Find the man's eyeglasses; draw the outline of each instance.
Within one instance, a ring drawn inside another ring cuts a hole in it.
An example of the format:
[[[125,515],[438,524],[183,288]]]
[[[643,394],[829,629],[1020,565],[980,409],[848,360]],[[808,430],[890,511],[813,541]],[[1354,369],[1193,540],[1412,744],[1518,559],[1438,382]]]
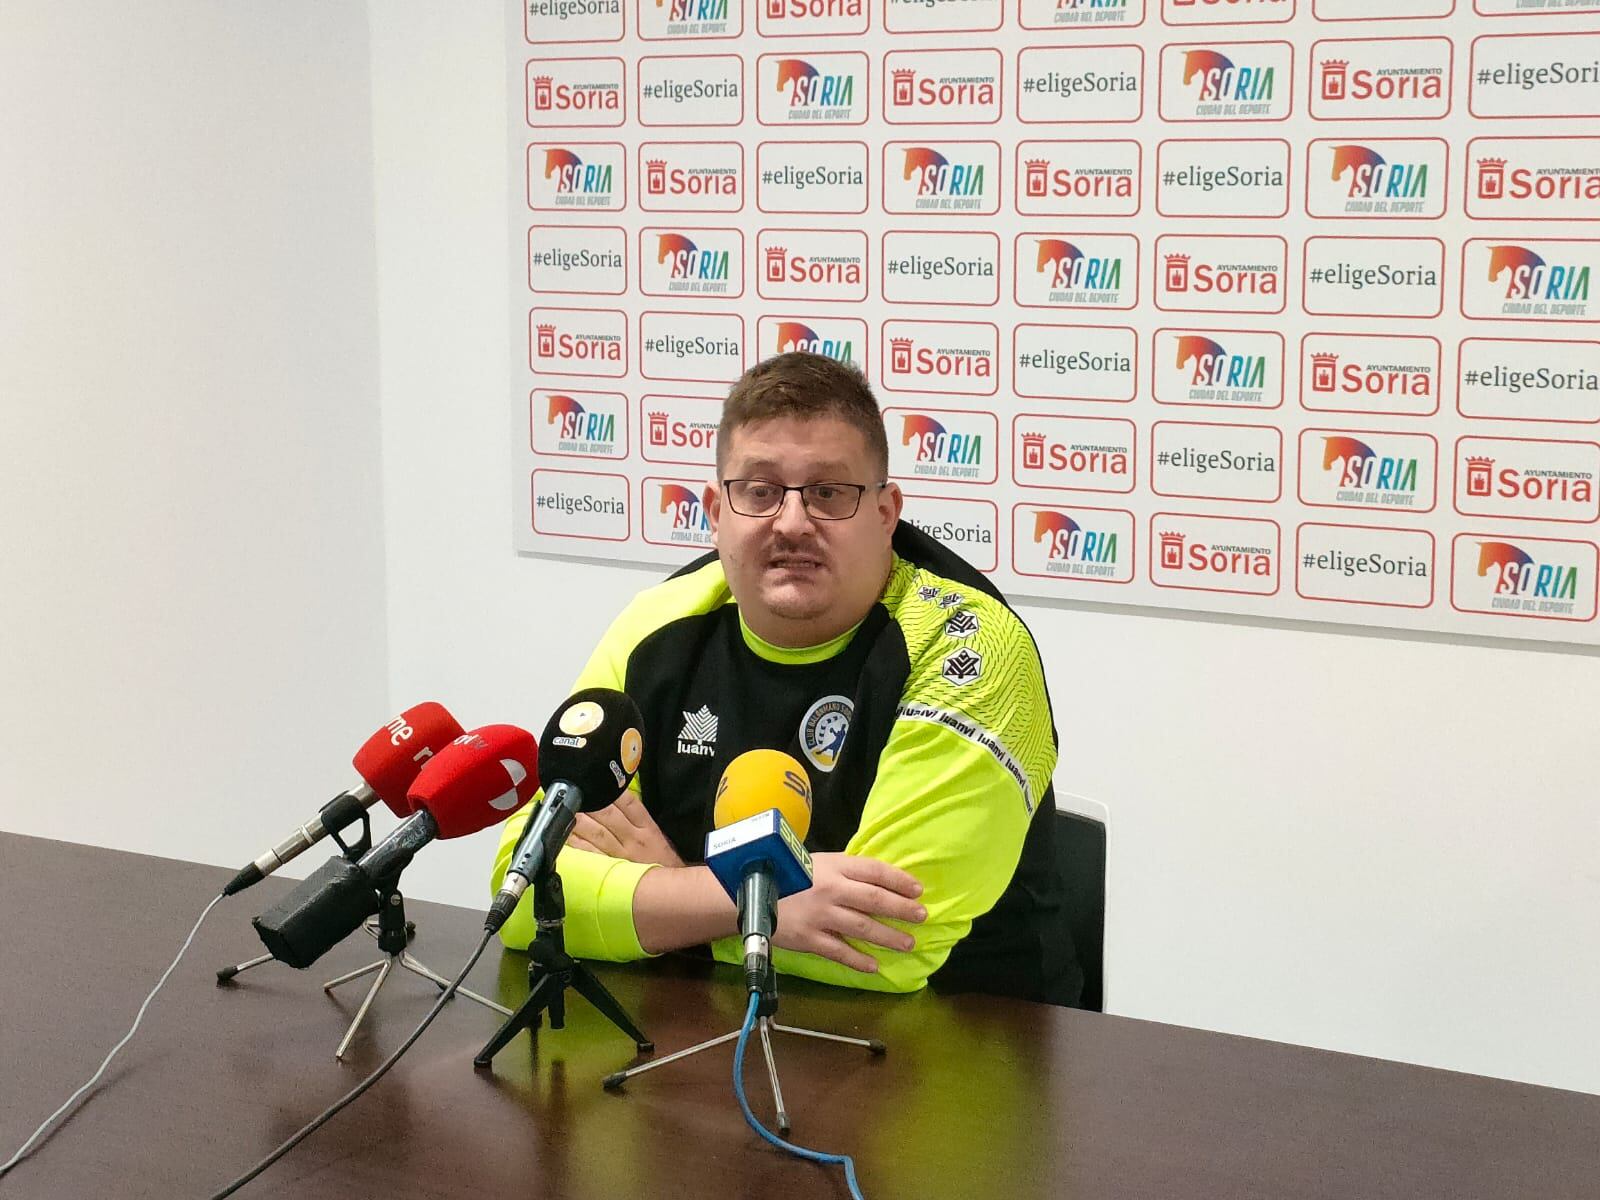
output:
[[[884,488],[888,484],[866,485],[847,483],[821,482],[798,486],[790,486],[763,479],[725,479],[722,483],[729,505],[735,513],[746,517],[763,518],[777,515],[791,491],[800,493],[802,505],[811,517],[821,520],[845,520],[857,514],[864,491]]]

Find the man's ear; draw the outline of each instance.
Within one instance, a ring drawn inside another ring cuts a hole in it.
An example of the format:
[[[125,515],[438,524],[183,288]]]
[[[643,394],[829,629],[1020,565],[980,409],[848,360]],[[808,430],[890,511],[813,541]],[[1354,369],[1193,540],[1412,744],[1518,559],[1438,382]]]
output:
[[[706,485],[702,494],[702,507],[707,516],[711,531],[714,546],[720,521],[722,497],[721,488],[713,481]]]
[[[890,482],[879,491],[878,506],[880,516],[887,533],[892,534],[902,514],[904,497],[897,483]]]

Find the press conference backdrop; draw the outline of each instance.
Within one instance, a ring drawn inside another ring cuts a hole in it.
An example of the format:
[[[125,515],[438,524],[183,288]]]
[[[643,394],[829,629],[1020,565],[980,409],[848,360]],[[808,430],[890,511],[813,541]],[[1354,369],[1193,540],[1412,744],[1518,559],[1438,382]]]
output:
[[[701,492],[713,469],[719,401],[744,367],[786,349],[811,350],[858,363],[879,390],[907,517],[989,572],[1006,593],[1596,644],[1600,451],[1600,0],[530,0],[509,7],[514,445],[519,549],[676,564],[710,545]]]

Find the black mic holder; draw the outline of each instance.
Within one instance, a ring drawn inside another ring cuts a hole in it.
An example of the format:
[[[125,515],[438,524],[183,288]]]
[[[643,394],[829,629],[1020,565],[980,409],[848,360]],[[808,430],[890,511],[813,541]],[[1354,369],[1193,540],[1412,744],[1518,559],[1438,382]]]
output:
[[[356,812],[352,815],[360,821],[360,832],[357,838],[347,843],[340,835],[343,829],[355,821],[327,825],[328,835],[338,847],[345,861],[354,865],[372,848],[372,833],[370,812],[356,804]],[[241,973],[275,960],[275,955],[270,952],[217,970],[216,981],[218,986],[226,985]],[[306,882],[327,870],[338,860],[331,860]],[[406,930],[408,937],[414,934],[414,925],[408,924]],[[340,798],[336,797],[323,811],[331,810]]]
[[[409,947],[416,934],[415,924],[407,919],[399,883],[402,867],[381,878],[373,878],[359,863],[371,848],[370,824],[363,813],[363,835],[348,845],[333,834],[344,856],[332,858],[293,889],[285,898],[252,921],[269,953],[217,972],[218,987],[228,983],[242,971],[275,960],[302,970],[359,927],[376,939],[383,958],[325,982],[323,992],[330,995],[335,987],[376,972],[376,976],[335,1051],[335,1059],[341,1062],[377,995],[396,965],[435,984],[443,992],[451,983],[411,954]],[[509,1017],[511,1010],[461,986],[454,993]]]
[[[571,987],[633,1041],[639,1054],[653,1052],[653,1045],[610,992],[585,964],[568,955],[564,942],[565,905],[561,878],[549,859],[532,882],[536,935],[529,949],[529,996],[474,1058],[474,1068],[488,1069],[495,1055],[525,1028],[535,1038],[545,1011],[549,1012],[551,1029],[564,1029],[566,988]]]

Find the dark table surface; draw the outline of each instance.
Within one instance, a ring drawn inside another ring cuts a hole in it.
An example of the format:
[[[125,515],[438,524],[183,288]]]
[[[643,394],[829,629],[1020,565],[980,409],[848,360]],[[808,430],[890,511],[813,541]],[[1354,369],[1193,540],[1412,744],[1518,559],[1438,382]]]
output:
[[[1394,1200],[1600,1197],[1600,1097],[1146,1022],[984,997],[888,997],[786,981],[780,1022],[886,1040],[888,1055],[783,1035],[774,1044],[797,1143],[853,1156],[868,1200],[970,1196],[1123,1198]],[[731,1044],[637,1078],[618,1094],[602,1090],[602,1077],[634,1060],[631,1043],[570,992],[567,1028],[512,1042],[486,1074],[470,1063],[501,1017],[457,998],[387,1078],[240,1193],[241,1197],[778,1197],[847,1197],[841,1170],[802,1162],[764,1144],[743,1124],[731,1090]],[[76,1113],[0,1183],[0,1198],[205,1197],[232,1179],[359,1080],[407,1035],[438,994],[424,979],[395,972],[342,1065],[332,1053],[366,988],[359,982],[324,996],[320,983],[377,957],[375,942],[357,933],[306,972],[271,963],[218,988],[215,969],[260,952],[248,920],[293,885],[275,878],[217,906],[135,1037]],[[0,833],[0,1162],[94,1070],[230,871]],[[595,968],[664,1054],[739,1026],[744,1006],[734,969],[671,955],[648,963]],[[475,944],[481,912],[409,901],[419,959],[452,977]],[[493,942],[468,984],[513,1008],[526,996],[526,960]],[[770,1123],[772,1100],[755,1046],[745,1068],[752,1105]],[[1506,1037],[1535,1015],[1506,1013]]]

